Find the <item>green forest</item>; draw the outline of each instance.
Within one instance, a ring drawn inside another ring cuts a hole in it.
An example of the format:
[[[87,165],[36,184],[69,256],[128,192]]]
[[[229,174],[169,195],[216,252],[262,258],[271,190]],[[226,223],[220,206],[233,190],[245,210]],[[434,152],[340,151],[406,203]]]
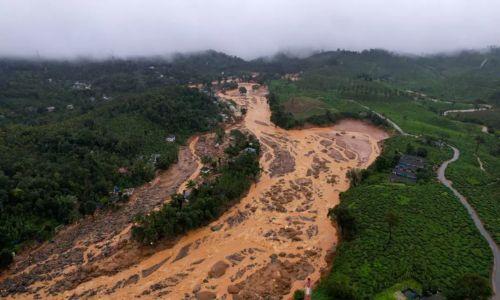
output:
[[[69,223],[100,208],[105,208],[112,200],[111,193],[116,188],[121,191],[125,188],[137,186],[153,178],[155,169],[164,169],[177,160],[178,145],[193,133],[209,130],[217,123],[219,106],[208,96],[190,88],[172,87],[164,88],[138,95],[127,97],[118,102],[111,102],[87,113],[58,122],[35,126],[19,124],[1,127],[0,134],[0,247],[4,254],[16,251],[26,242],[33,240],[41,241],[49,237],[57,226]],[[177,138],[177,143],[166,143],[165,137],[174,133]]]
[[[245,73],[245,63],[242,59],[214,51],[208,51],[197,54],[189,55],[179,54],[169,59],[158,57],[148,57],[132,59],[111,59],[102,61],[86,60],[38,60],[0,59],[0,125],[8,123],[45,124],[59,121],[88,112],[114,99],[129,95],[147,92],[153,89],[168,86],[184,85],[193,82],[209,82],[215,79]],[[49,111],[51,106],[54,111]]]

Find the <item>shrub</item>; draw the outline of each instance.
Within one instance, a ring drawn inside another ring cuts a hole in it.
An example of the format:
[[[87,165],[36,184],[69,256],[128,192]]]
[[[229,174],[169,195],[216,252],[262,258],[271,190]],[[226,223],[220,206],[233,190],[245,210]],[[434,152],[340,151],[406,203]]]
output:
[[[417,170],[417,181],[420,182],[428,182],[433,178],[435,178],[435,174],[432,170],[431,168],[426,166],[424,168]]]
[[[446,295],[449,300],[485,300],[490,298],[492,294],[492,291],[487,279],[478,275],[474,274],[468,274],[458,279],[455,284],[453,289]]]
[[[416,149],[416,155],[424,158],[428,156],[427,155],[428,153],[426,148],[420,147]]]
[[[0,270],[4,269],[5,268],[10,265],[13,261],[13,257],[12,252],[7,249],[2,249],[0,252]]]
[[[305,296],[305,294],[303,290],[296,290],[293,295],[293,300],[304,300]]]
[[[353,186],[357,186],[361,183],[363,178],[363,174],[362,170],[358,169],[350,169],[347,173],[346,175],[347,177],[350,181]]]
[[[326,293],[330,299],[339,300],[355,300],[356,298],[354,289],[352,285],[347,277],[339,277],[328,281],[326,287]]]
[[[342,238],[348,241],[354,239],[357,232],[357,227],[356,220],[349,209],[343,206],[337,205],[336,207],[329,209],[328,215],[335,220],[336,220],[341,230]]]

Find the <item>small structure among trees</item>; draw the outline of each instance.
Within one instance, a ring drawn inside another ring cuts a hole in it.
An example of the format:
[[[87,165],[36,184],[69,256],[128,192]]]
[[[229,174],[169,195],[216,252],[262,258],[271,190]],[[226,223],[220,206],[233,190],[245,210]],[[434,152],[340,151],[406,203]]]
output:
[[[169,135],[165,138],[166,143],[167,142],[175,142],[176,140],[176,136],[171,134]]]
[[[76,90],[90,90],[91,88],[91,84],[89,83],[81,82],[77,81],[73,84],[72,88]]]
[[[421,157],[405,154],[401,156],[401,157],[398,163],[394,168],[390,177],[390,180],[393,182],[416,183],[418,178],[417,174],[419,170],[423,169],[425,166],[425,160]]]

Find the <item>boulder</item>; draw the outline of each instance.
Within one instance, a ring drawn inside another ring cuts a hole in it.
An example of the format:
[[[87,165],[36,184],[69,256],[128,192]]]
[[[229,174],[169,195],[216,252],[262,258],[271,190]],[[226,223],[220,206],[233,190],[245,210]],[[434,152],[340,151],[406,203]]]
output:
[[[208,291],[200,291],[202,292],[198,292],[196,296],[197,300],[211,300],[216,299],[216,294],[212,292]]]
[[[195,294],[198,293],[201,289],[201,284],[197,283],[199,284],[197,284],[194,286],[192,291],[194,295]]]
[[[215,232],[220,230],[223,226],[225,224],[218,224],[213,226],[212,225],[211,230]]]
[[[229,285],[227,290],[229,294],[238,294],[240,290],[236,285]]]
[[[229,266],[230,265],[223,261],[217,261],[212,267],[208,273],[209,277],[212,278],[218,278],[224,275],[226,271]]]

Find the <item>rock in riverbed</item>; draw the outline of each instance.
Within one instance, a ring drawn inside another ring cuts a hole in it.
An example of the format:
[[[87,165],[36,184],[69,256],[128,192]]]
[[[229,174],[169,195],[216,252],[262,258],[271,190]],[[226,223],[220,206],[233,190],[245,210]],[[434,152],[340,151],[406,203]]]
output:
[[[230,265],[223,261],[218,261],[218,262],[214,264],[208,273],[209,277],[212,278],[218,278],[224,275],[226,271],[229,266]]]

